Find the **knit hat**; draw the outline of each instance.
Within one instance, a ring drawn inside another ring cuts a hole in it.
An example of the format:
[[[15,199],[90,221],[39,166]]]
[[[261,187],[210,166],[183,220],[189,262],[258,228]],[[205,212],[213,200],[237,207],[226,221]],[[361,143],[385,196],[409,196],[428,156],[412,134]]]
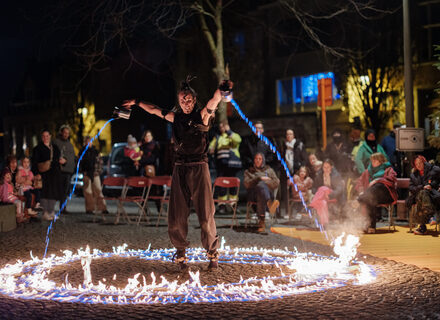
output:
[[[130,134],[129,134],[127,139],[127,143],[136,143],[137,141],[135,137]]]

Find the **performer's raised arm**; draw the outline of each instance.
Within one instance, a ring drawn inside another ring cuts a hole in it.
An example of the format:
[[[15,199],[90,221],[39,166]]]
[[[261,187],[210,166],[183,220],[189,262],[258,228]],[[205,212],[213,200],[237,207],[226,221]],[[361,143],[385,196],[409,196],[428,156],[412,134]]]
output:
[[[133,100],[127,100],[123,102],[122,106],[128,109],[132,109],[132,106],[137,105],[148,113],[153,114],[170,122],[174,122],[174,112],[159,108],[159,107],[153,104],[147,102],[135,100],[136,99],[131,99]]]
[[[218,105],[222,99],[222,95],[220,89],[228,85],[228,89],[231,90],[233,85],[232,81],[224,80],[220,85],[218,89],[214,92],[213,96],[208,102],[206,106],[201,111],[201,115],[204,125],[208,124],[210,118],[214,115]]]

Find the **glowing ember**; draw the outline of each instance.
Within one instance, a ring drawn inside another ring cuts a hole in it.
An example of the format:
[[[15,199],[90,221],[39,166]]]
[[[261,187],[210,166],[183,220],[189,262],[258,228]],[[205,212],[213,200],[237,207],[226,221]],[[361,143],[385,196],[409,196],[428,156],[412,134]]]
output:
[[[79,249],[76,255],[66,249],[63,256],[52,256],[42,259],[35,257],[25,262],[19,260],[14,264],[9,264],[0,269],[0,292],[12,297],[30,299],[41,299],[70,302],[126,304],[186,303],[233,301],[254,301],[278,298],[291,295],[314,292],[339,287],[349,284],[359,285],[374,281],[375,275],[372,267],[362,262],[350,261],[354,256],[357,241],[347,235],[344,247],[341,239],[335,247],[335,252],[341,252],[340,257],[327,257],[309,253],[276,249],[232,248],[225,246],[223,240],[220,252],[220,264],[274,265],[280,270],[278,275],[261,278],[252,277],[233,283],[224,283],[208,286],[202,285],[199,272],[190,272],[188,280],[180,284],[176,281],[169,281],[162,276],[159,281],[154,273],[150,274],[151,281],[138,273],[128,280],[127,286],[120,288],[105,284],[106,278],[93,284],[90,267],[94,260],[106,258],[135,258],[145,261],[158,261],[170,263],[175,249],[141,250],[129,250],[126,245],[114,248],[112,253],[105,253],[95,249],[91,253],[89,247],[85,250]],[[80,260],[84,273],[83,285],[73,286],[66,275],[65,283],[60,286],[47,278],[52,268],[69,264]],[[207,262],[204,250],[200,248],[188,249],[189,263]]]

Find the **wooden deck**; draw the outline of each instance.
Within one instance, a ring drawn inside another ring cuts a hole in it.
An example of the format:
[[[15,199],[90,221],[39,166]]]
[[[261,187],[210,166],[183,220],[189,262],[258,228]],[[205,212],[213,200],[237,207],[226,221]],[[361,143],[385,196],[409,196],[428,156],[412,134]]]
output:
[[[364,254],[369,254],[376,257],[385,258],[407,264],[412,264],[422,268],[427,268],[440,273],[440,235],[432,227],[428,227],[428,235],[421,236],[408,233],[409,228],[396,226],[396,232],[389,232],[387,227],[377,229],[377,234],[366,234],[362,235],[360,240],[361,244],[358,251]],[[329,241],[325,239],[324,235],[318,231],[307,229],[298,229],[290,227],[273,227],[271,230],[282,235],[328,245]]]

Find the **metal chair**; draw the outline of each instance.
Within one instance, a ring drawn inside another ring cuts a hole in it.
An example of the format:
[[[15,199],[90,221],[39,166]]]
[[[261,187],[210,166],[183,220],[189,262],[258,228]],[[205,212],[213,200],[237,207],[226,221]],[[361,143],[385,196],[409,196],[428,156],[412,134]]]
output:
[[[121,200],[124,196],[125,195],[126,183],[126,179],[123,177],[106,177],[103,182],[102,185],[103,185],[103,189],[107,187],[113,188],[118,189],[116,188],[121,188],[118,195],[116,196],[104,196],[103,199],[106,200],[112,200],[116,201],[117,207],[116,218],[114,224],[118,224],[119,223],[120,215],[122,214],[126,221],[129,223],[131,222],[124,209],[122,206]]]
[[[238,202],[239,194],[240,182],[239,178],[233,177],[217,177],[213,185],[213,196],[215,193],[215,188],[223,188],[227,189],[227,193],[228,197],[232,195],[234,197],[233,199],[224,199],[214,198],[214,203],[217,205],[226,205],[230,206],[233,211],[231,227],[232,229],[235,223],[236,227],[238,224],[238,222],[236,214]],[[231,195],[230,191],[231,188],[236,188],[236,193]]]
[[[145,198],[145,203],[146,211],[149,215],[150,212],[148,208],[148,201],[160,201],[160,207],[157,218],[156,227],[158,227],[161,219],[167,220],[169,206],[170,192],[172,180],[172,176],[157,176],[153,177],[148,177],[148,189]],[[162,195],[151,195],[151,191],[154,185],[163,188],[163,192]],[[165,204],[166,206],[166,212],[165,209]]]
[[[245,227],[246,229],[249,222],[250,221],[255,218],[257,224],[258,221],[258,218],[253,209],[254,204],[256,207],[257,203],[258,202],[248,201],[247,200],[246,209],[246,214]],[[270,216],[270,226],[272,226],[277,221],[276,218],[276,212],[275,214]],[[274,197],[272,198],[276,199],[278,191],[278,188],[276,188],[273,193],[274,195]]]
[[[146,191],[149,183],[148,178],[135,176],[136,177],[127,177],[126,182],[125,192],[123,196],[120,200],[121,203],[128,202],[134,203],[138,206],[139,216],[137,223],[138,226],[143,216],[145,216],[147,223],[150,221],[145,213],[146,199]],[[128,196],[128,189],[136,189],[141,190],[141,195]],[[123,211],[127,219],[131,222],[124,209]]]

